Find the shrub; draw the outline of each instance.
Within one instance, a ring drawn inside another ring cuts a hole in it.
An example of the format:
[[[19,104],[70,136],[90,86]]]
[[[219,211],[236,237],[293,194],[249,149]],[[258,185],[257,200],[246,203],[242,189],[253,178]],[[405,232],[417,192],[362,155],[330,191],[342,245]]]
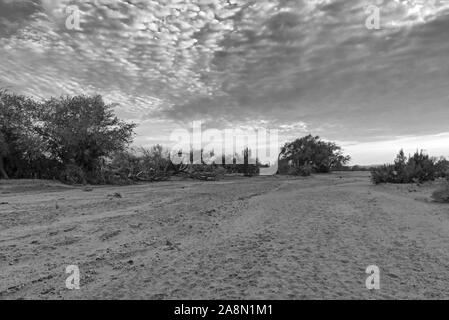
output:
[[[416,152],[412,157],[408,159],[407,165],[405,167],[404,174],[404,178],[406,183],[415,182],[421,182],[434,180],[436,177],[436,172],[435,159],[430,158],[429,156],[425,154],[421,151],[420,153]]]
[[[196,164],[192,164],[194,165],[189,165],[189,171],[193,173],[209,173],[214,174],[218,176],[222,176],[227,173],[227,170],[221,165],[214,165]]]
[[[140,148],[139,150],[142,155],[139,159],[139,170],[142,171],[154,170],[162,172],[167,170],[171,165],[169,158],[169,152],[163,149],[162,145],[158,144],[148,149],[146,148]]]
[[[249,165],[241,164],[227,164],[222,166],[227,174],[237,174],[235,173],[244,174],[250,176],[259,175],[260,171],[259,165],[253,164],[247,164]]]
[[[432,195],[432,199],[436,202],[445,203],[449,203],[449,181],[447,180],[446,180],[441,187],[434,191]]]
[[[385,165],[371,169],[371,180],[376,184],[392,182],[390,183],[396,183],[397,181],[397,177],[398,173],[395,169],[394,165]]]
[[[289,175],[303,176],[303,177],[312,175],[313,170],[313,166],[309,164],[307,164],[297,167],[289,167],[288,172]]]
[[[73,184],[83,184],[87,183],[86,175],[84,171],[78,166],[74,164],[70,164],[65,167],[61,172],[59,178],[61,181]]]
[[[116,152],[112,155],[111,159],[108,163],[104,162],[102,165],[104,171],[109,171],[109,172],[124,176],[129,176],[136,175],[140,171],[142,171],[143,163],[143,156],[136,155],[133,149],[128,150]]]
[[[449,178],[449,161],[444,158],[440,158],[435,164],[436,175],[439,177],[446,178],[446,179]]]
[[[412,156],[408,158],[405,156],[403,150],[401,150],[395,160],[394,164],[389,164],[374,168],[371,171],[371,179],[375,184],[384,183],[419,183],[427,181],[431,181],[439,177],[444,177],[447,173],[449,167],[447,161],[442,159],[438,161],[423,153],[423,151],[417,152]]]

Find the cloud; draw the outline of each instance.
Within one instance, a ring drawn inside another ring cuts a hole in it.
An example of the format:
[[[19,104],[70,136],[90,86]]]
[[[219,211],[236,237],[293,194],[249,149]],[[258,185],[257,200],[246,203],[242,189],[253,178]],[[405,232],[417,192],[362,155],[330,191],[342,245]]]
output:
[[[441,2],[428,6],[392,0],[369,1],[317,0],[264,0],[260,1],[230,0],[101,0],[77,2],[66,0],[18,1],[0,0],[0,84],[18,92],[42,98],[64,94],[99,93],[109,102],[118,104],[118,113],[129,119],[141,119],[142,135],[158,136],[162,126],[151,121],[165,121],[169,127],[197,120],[204,120],[208,126],[218,128],[264,122],[267,126],[281,128],[288,137],[309,132],[342,141],[356,140],[362,143],[382,139],[393,139],[401,135],[429,135],[447,131],[449,108],[447,53],[449,49],[449,3]],[[381,10],[381,30],[368,30],[365,26],[366,6],[378,3]],[[67,5],[79,5],[82,31],[68,30],[65,26]]]

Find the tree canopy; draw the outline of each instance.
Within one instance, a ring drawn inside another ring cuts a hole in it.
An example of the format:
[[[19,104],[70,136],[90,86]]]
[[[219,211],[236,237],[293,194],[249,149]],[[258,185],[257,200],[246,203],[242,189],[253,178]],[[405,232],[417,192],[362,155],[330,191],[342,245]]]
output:
[[[292,161],[293,166],[298,167],[309,165],[311,165],[315,172],[328,172],[333,169],[339,168],[349,162],[350,157],[343,154],[341,147],[334,143],[321,140],[319,136],[309,135],[287,143],[281,148],[280,159]]]
[[[81,171],[87,173],[95,170],[100,159],[122,150],[132,141],[135,124],[122,121],[115,116],[111,105],[105,104],[101,96],[81,96],[53,98],[39,102],[27,97],[9,92],[5,90],[0,90],[0,143],[1,171],[4,178],[8,176],[16,178],[60,178],[60,174],[69,166],[76,166]]]
[[[44,102],[43,105],[44,113],[42,117],[43,125],[39,127],[38,131],[44,137],[48,144],[50,152],[58,160],[64,163],[69,163],[74,164],[88,171],[92,169],[100,157],[107,156],[114,152],[123,150],[126,145],[132,141],[133,131],[136,125],[132,123],[127,123],[118,119],[114,114],[111,105],[106,105],[101,96],[95,96],[91,97],[82,95],[73,97],[62,97],[58,99],[53,98]]]

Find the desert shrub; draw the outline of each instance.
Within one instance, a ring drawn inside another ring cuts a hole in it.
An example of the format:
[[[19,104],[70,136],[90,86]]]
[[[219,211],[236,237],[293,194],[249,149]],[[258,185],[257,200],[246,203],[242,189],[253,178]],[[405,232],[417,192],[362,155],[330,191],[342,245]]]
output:
[[[312,174],[313,170],[313,169],[312,165],[308,164],[303,165],[298,167],[289,167],[288,172],[289,175],[304,176],[309,176]]]
[[[138,174],[142,172],[150,174],[159,172],[160,173],[171,171],[173,165],[168,158],[168,154],[164,152],[162,146],[157,145],[150,148],[146,148],[128,149],[116,152],[108,159],[102,162],[101,170],[97,171],[95,177],[100,181],[96,183],[111,184],[129,184],[134,182]]]
[[[249,177],[258,175],[260,173],[260,169],[258,165],[254,164],[249,164],[243,167],[243,172],[246,176],[250,176]]]
[[[244,174],[248,176],[254,176],[259,174],[260,172],[260,168],[258,165],[254,164],[247,164],[249,165],[241,164],[227,164],[222,166],[225,170],[226,174]]]
[[[432,158],[420,151],[419,153],[417,152],[411,157],[408,160],[407,164],[404,169],[404,182],[408,183],[413,182],[421,182],[433,180],[436,178],[436,172],[435,159]]]
[[[193,165],[189,165],[189,170],[193,172],[212,172],[214,171],[214,167],[213,165],[199,164],[191,164]]]
[[[244,164],[236,164],[234,165],[227,165],[226,168],[230,169],[230,173],[235,173],[244,174],[248,176],[254,176],[259,174],[260,173],[260,169],[257,165],[253,164],[249,164],[245,166]]]
[[[140,171],[142,171],[143,163],[143,156],[138,156],[132,148],[128,150],[120,151],[116,152],[112,155],[111,160],[106,163],[106,160],[102,165],[103,171],[108,174],[113,174],[123,176],[129,176],[136,175]]]
[[[299,167],[299,168],[298,172],[300,176],[310,176],[312,174],[313,170],[313,166],[309,164],[305,164],[305,165]]]
[[[449,180],[445,180],[445,181],[437,190],[433,192],[432,197],[432,199],[436,202],[445,203],[449,203]]]
[[[164,171],[168,170],[171,165],[169,158],[169,152],[162,147],[163,146],[158,144],[150,148],[140,148],[139,150],[142,155],[139,159],[139,169],[142,171],[154,170],[157,171]]]
[[[195,173],[209,173],[214,174],[218,176],[222,176],[227,173],[227,170],[221,165],[214,165],[196,164],[192,164],[194,165],[189,165],[189,171]]]
[[[445,179],[449,178],[449,161],[443,157],[436,161],[435,166],[436,176],[438,177],[447,178]]]
[[[61,181],[73,184],[83,184],[87,183],[86,174],[83,170],[83,169],[78,166],[74,164],[68,164],[70,165],[66,165],[64,169],[60,172],[59,179]]]
[[[86,173],[86,181],[91,184],[104,185],[128,185],[134,183],[134,181],[131,176],[122,171],[119,171],[109,166],[106,166]]]
[[[417,152],[412,156],[408,158],[405,156],[403,150],[401,150],[395,160],[394,164],[389,164],[374,168],[371,171],[371,179],[375,184],[386,183],[419,183],[433,180],[444,175],[447,170],[447,165],[446,161],[441,160],[437,162],[436,160],[423,153],[423,151]]]
[[[398,173],[395,169],[394,165],[382,165],[371,170],[371,179],[373,183],[378,184],[391,182],[394,183],[397,181],[397,177]]]
[[[226,169],[221,166],[217,166],[215,169],[215,173],[219,176],[222,176],[226,174]]]

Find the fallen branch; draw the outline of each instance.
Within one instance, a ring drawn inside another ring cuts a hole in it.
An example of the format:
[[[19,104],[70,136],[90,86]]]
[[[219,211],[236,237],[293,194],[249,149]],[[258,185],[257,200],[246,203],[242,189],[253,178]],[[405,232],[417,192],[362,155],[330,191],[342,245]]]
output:
[[[154,174],[150,175],[147,173],[140,171],[142,172],[137,173],[135,177],[136,179],[140,181],[149,182],[166,181],[170,179],[170,175],[169,175],[166,173],[155,172]]]

